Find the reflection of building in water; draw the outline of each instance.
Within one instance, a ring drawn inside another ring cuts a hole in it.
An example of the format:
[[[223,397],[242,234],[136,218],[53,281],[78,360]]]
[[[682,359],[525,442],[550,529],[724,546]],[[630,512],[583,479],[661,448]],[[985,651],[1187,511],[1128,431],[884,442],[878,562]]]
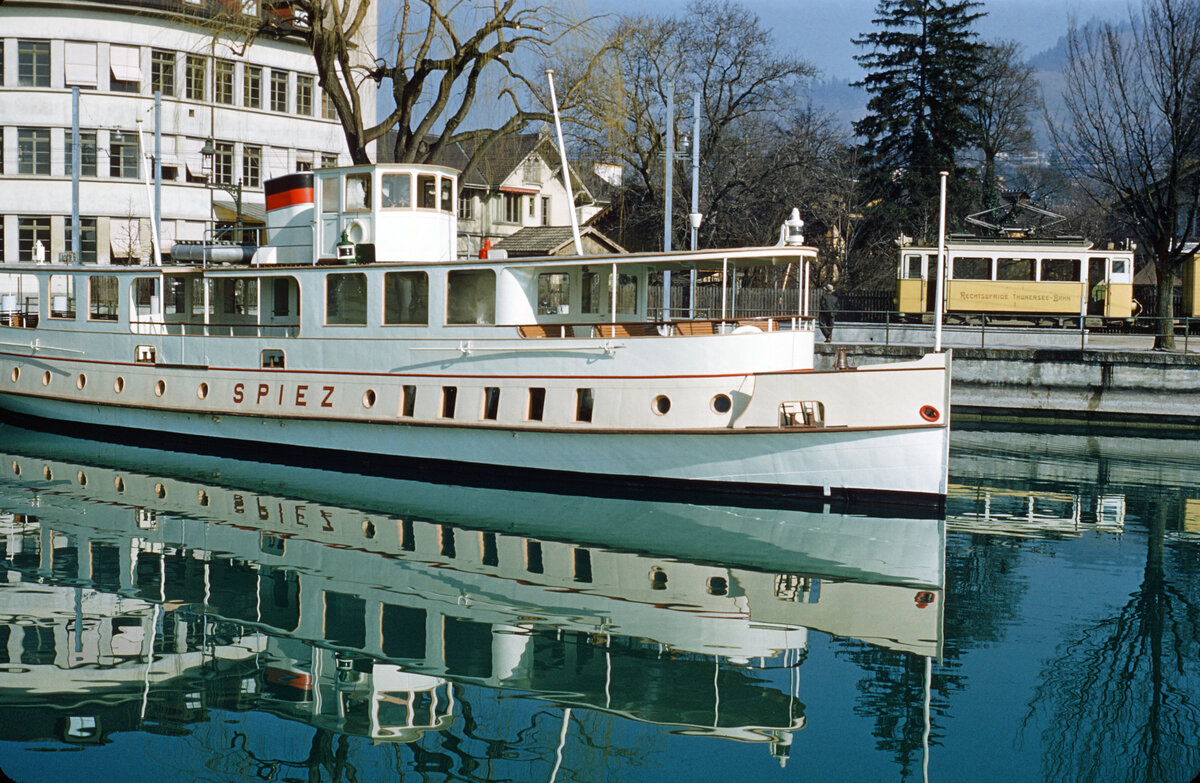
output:
[[[58,607],[32,613],[68,627],[72,593],[103,604],[126,602],[163,621],[140,625],[142,648],[165,660],[195,653],[196,660],[174,676],[185,683],[189,672],[240,660],[231,651],[218,655],[211,639],[267,662],[238,687],[241,709],[264,710],[342,733],[406,741],[448,725],[456,711],[451,682],[515,689],[571,707],[583,707],[699,734],[769,742],[779,755],[805,720],[794,670],[803,661],[809,628],[926,656],[940,654],[941,585],[907,586],[733,567],[458,526],[79,464],[5,455],[0,507],[18,511],[6,528],[4,562],[27,579],[48,578],[56,585]],[[62,700],[87,687],[56,671],[44,681]],[[141,699],[140,659],[111,664],[130,668],[128,699]],[[941,551],[941,525],[930,523],[927,544]],[[108,616],[95,609],[84,633],[106,626]],[[168,682],[152,681],[151,703]],[[167,617],[183,630],[164,632]],[[0,700],[12,697],[0,683]]]
[[[1014,536],[1077,536],[1089,530],[1113,533],[1123,532],[1125,522],[1125,499],[1123,495],[1101,495],[1097,497],[1049,492],[1023,491],[989,487],[967,487],[952,484],[948,496],[954,499],[948,507],[948,529],[957,532],[1001,533]]]

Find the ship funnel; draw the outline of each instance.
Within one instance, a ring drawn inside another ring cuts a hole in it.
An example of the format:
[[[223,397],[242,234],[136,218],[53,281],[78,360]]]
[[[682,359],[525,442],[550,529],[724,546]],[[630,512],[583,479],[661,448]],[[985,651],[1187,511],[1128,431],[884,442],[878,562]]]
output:
[[[313,174],[309,172],[299,172],[271,179],[264,183],[266,209],[267,241],[274,250],[274,262],[287,264],[312,263],[314,243],[314,195]]]

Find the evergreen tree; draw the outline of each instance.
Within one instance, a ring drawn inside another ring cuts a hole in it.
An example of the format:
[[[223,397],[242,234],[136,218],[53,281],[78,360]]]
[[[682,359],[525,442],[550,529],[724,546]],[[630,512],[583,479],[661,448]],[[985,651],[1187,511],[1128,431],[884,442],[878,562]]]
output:
[[[874,31],[853,40],[870,51],[855,57],[868,73],[856,86],[863,86],[871,96],[866,117],[854,126],[861,139],[870,187],[880,199],[872,217],[892,224],[895,233],[904,232],[927,239],[937,230],[938,172],[945,170],[953,173],[960,196],[968,181],[955,166],[956,153],[973,145],[976,132],[969,109],[978,77],[982,48],[971,25],[983,15],[977,0],[879,0]],[[970,198],[955,198],[955,203],[970,204]]]

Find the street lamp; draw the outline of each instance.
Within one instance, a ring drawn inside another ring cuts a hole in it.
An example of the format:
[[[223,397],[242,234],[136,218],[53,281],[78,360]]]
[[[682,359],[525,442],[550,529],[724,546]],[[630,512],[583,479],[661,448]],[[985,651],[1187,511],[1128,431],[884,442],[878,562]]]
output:
[[[201,150],[202,164],[202,172],[206,181],[206,186],[210,189],[220,189],[234,198],[236,215],[236,226],[235,241],[240,244],[242,240],[242,182],[240,177],[234,185],[214,180],[214,164],[217,152],[212,139],[208,139]]]

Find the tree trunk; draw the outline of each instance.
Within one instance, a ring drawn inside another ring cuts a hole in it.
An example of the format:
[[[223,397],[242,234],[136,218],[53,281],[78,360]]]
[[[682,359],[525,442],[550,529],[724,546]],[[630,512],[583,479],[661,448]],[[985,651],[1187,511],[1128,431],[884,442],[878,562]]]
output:
[[[1154,350],[1175,351],[1173,298],[1174,290],[1175,265],[1159,257],[1155,261],[1156,279],[1158,328],[1154,345]]]

